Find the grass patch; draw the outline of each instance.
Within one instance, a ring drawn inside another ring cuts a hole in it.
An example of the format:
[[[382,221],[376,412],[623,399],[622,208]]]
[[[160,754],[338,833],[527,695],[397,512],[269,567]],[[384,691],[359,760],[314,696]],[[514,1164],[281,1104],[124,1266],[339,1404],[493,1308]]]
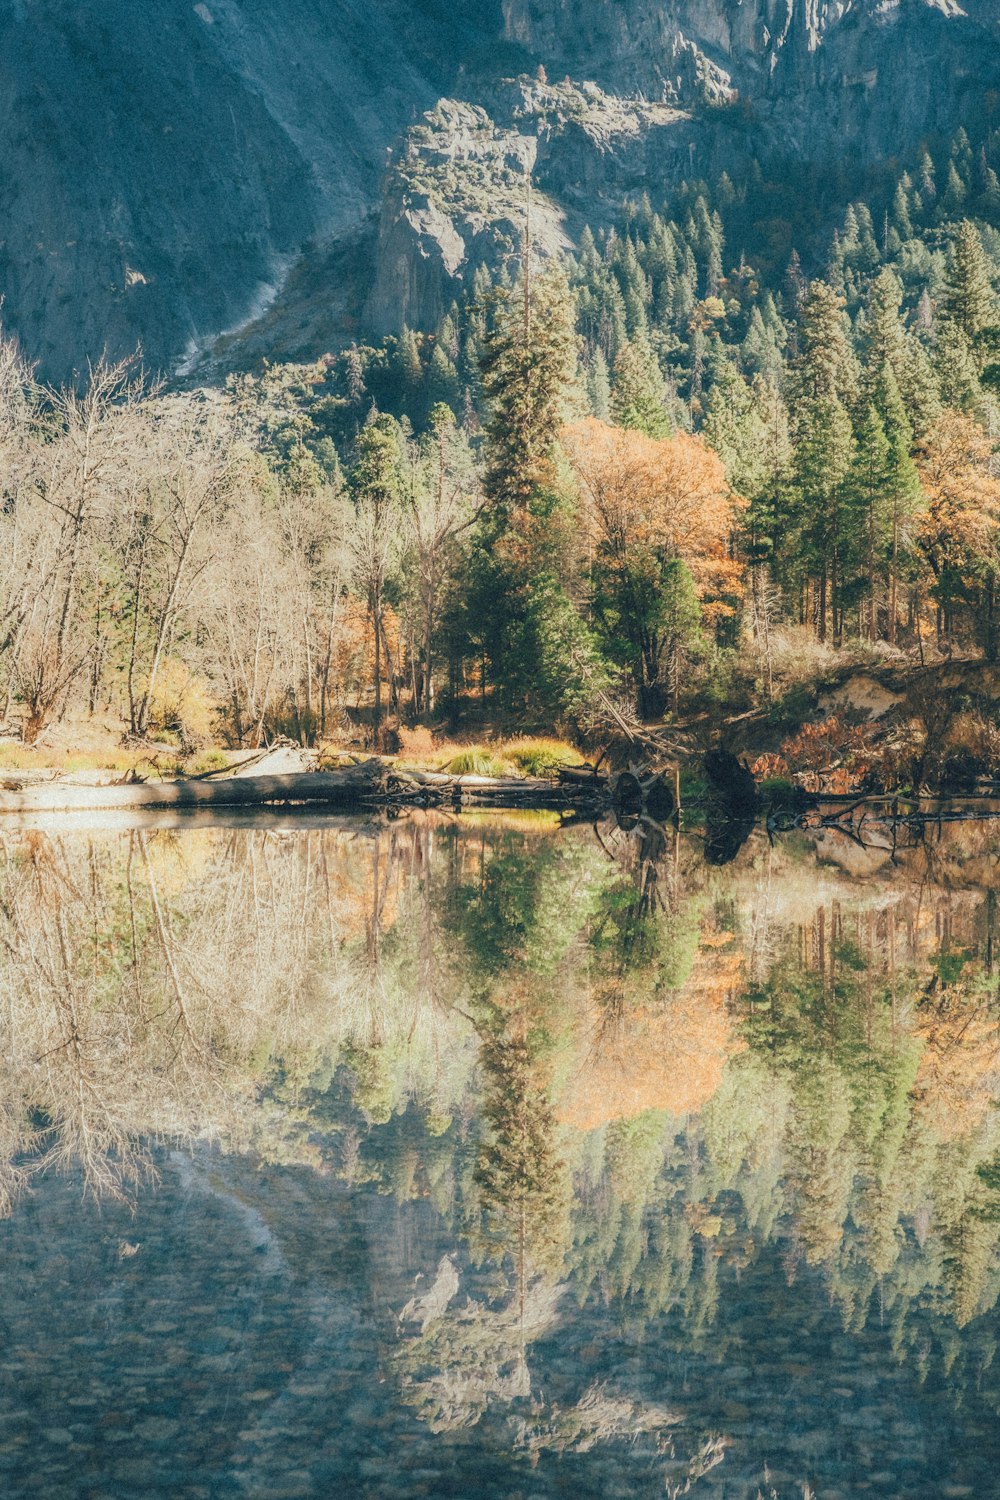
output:
[[[502,748],[502,754],[515,768],[527,776],[540,777],[554,774],[560,766],[580,763],[580,754],[572,745],[560,739],[543,737],[523,737],[506,743]]]
[[[223,751],[216,749],[211,749],[199,755],[190,768],[191,773],[197,775],[229,768],[229,758]]]
[[[35,748],[14,743],[0,745],[0,770],[21,771],[57,771],[65,773],[103,771],[126,773],[148,758],[144,753],[123,750],[118,752],[108,750],[91,752],[43,747]]]
[[[448,773],[454,775],[473,775],[489,777],[503,777],[507,772],[507,766],[504,760],[490,750],[480,746],[470,746],[453,756],[445,768]]]

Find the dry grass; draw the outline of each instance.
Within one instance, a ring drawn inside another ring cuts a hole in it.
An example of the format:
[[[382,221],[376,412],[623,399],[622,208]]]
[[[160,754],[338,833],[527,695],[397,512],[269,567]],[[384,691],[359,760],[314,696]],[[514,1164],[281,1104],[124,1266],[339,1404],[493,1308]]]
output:
[[[136,768],[143,762],[150,764],[148,752],[121,749],[104,751],[86,750],[76,751],[59,747],[29,747],[16,742],[0,744],[0,770],[38,771],[53,770],[66,773],[100,771],[104,770],[125,773]]]
[[[196,774],[222,767],[230,762],[226,750],[207,746],[194,755],[185,756],[180,748],[155,752],[138,747],[121,746],[121,723],[87,720],[53,725],[33,747],[14,740],[0,742],[0,772],[107,773],[122,775],[133,772],[146,777]],[[581,754],[570,742],[554,737],[517,736],[476,741],[436,738],[428,728],[401,729],[401,750],[392,760],[402,768],[436,770],[456,774],[538,777],[553,774],[560,765],[580,763]],[[343,766],[368,753],[356,746],[330,741],[318,747],[318,765],[325,770]]]

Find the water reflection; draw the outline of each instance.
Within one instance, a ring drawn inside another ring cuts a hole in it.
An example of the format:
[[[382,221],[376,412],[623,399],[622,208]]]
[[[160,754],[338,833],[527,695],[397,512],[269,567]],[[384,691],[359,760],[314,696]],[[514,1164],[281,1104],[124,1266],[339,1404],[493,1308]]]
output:
[[[383,825],[6,835],[0,879],[0,1179],[10,1280],[0,1310],[25,1346],[61,1309],[52,1256],[88,1255],[94,1317],[78,1338],[113,1386],[114,1344],[164,1322],[179,1370],[199,1341],[180,1304],[194,1302],[212,1326],[243,1327],[243,1379],[213,1431],[214,1459],[194,1444],[182,1460],[134,1459],[136,1493],[309,1494],[335,1482],[372,1495],[663,1494],[818,1496],[991,1493],[1000,1384],[993,1369],[1000,1274],[1000,1011],[997,1004],[993,828],[957,823],[886,853],[824,832],[769,841],[756,831],[724,870],[705,861],[703,842],[672,831],[560,828],[550,815],[452,820],[430,814]],[[92,1489],[116,1471],[85,1420],[65,1444]],[[56,1482],[57,1456],[29,1483],[23,1444],[0,1437],[0,1463],[29,1494]],[[256,1370],[269,1419],[248,1450]],[[72,1375],[73,1359],[39,1387],[39,1402]],[[32,1287],[32,1325],[7,1304]],[[170,1424],[162,1399],[141,1420]]]

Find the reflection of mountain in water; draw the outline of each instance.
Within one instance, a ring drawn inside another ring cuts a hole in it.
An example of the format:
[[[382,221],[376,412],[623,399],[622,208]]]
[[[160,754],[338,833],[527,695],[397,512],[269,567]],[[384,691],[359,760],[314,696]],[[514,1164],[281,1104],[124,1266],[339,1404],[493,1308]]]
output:
[[[845,1413],[875,1405],[848,1371],[860,1352],[901,1401],[963,1399],[969,1423],[1000,1411],[1000,1386],[991,1366],[1000,1271],[1000,1150],[994,896],[990,888],[953,883],[955,871],[988,868],[988,835],[967,824],[860,877],[823,842],[751,840],[725,871],[706,865],[698,842],[670,835],[655,848],[618,830],[556,829],[547,817],[495,821],[426,819],[298,832],[212,830],[99,837],[8,834],[0,890],[4,1183],[15,1246],[29,1180],[48,1202],[45,1167],[71,1167],[95,1196],[139,1193],[149,1138],[214,1138],[228,1155],[202,1163],[184,1188],[165,1165],[162,1191],[224,1214],[286,1301],[308,1284],[320,1340],[351,1339],[338,1297],[365,1295],[380,1332],[373,1360],[390,1376],[419,1432],[475,1431],[496,1450],[541,1465],[624,1445],[659,1486],[753,1474],[770,1407],[797,1391],[799,1429],[814,1433],[790,1479],[833,1461],[820,1429],[828,1415],[814,1377],[832,1340]],[[345,1215],[340,1281],[329,1283],[324,1237],[330,1214]],[[943,1474],[922,1438],[916,1462]],[[694,1371],[686,1388],[672,1373],[679,1359]]]

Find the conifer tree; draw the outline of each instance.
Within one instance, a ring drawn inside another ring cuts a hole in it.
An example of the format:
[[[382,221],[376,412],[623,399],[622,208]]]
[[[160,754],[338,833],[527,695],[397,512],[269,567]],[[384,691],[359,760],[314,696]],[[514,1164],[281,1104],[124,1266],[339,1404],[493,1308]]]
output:
[[[945,407],[970,412],[977,406],[981,397],[981,389],[976,360],[969,340],[960,324],[950,318],[944,318],[938,328],[934,354],[934,370]]]
[[[708,397],[703,434],[712,449],[723,459],[729,483],[738,494],[751,501],[760,494],[770,477],[764,421],[753,391],[730,360],[722,356],[715,364],[713,383]]]
[[[611,382],[607,362],[601,349],[597,347],[590,363],[587,382],[590,407],[592,413],[598,420],[606,422],[610,420],[611,404]]]
[[[922,436],[939,416],[941,409],[941,389],[930,355],[920,338],[911,330],[905,336],[902,357],[894,372],[912,430],[915,436]]]
[[[810,284],[802,304],[798,335],[798,350],[793,369],[794,386],[799,399],[805,402],[832,401],[852,405],[857,395],[859,371],[851,345],[842,301],[825,281],[815,280]]]
[[[821,642],[828,638],[831,611],[834,639],[839,642],[841,591],[854,538],[844,511],[844,483],[853,459],[853,436],[848,412],[836,396],[821,396],[809,402],[799,417],[792,478],[793,520],[797,526],[802,565],[811,573],[814,583],[816,629]]]
[[[666,396],[662,373],[648,340],[627,341],[620,350],[614,364],[611,398],[611,416],[618,426],[640,431],[651,437],[664,437],[670,434],[671,426],[666,407]]]
[[[981,331],[997,321],[998,298],[993,283],[991,267],[975,225],[967,218],[959,224],[953,244],[944,299],[944,312],[947,320],[963,334],[969,346],[973,347]]]
[[[895,374],[903,360],[905,349],[905,332],[900,315],[903,293],[902,283],[891,268],[885,267],[872,283],[867,304],[864,338],[864,353],[869,382],[887,365],[891,366]]]
[[[889,519],[887,618],[889,641],[895,644],[898,618],[898,589],[901,567],[910,553],[914,538],[915,520],[921,504],[922,494],[916,466],[911,455],[913,432],[902,396],[891,367],[886,365],[875,383],[872,393],[872,406],[879,416],[887,443],[883,479],[883,500]]]
[[[482,354],[482,384],[490,408],[486,426],[486,467],[484,487],[494,529],[502,531],[518,510],[528,505],[535,490],[550,477],[553,450],[563,418],[565,395],[575,373],[576,339],[572,317],[572,300],[565,277],[555,267],[535,276],[527,270],[514,290],[496,296]]]
[[[880,582],[883,559],[891,544],[892,514],[890,495],[891,449],[882,420],[874,404],[869,404],[858,429],[854,458],[844,484],[850,517],[859,527],[858,547],[867,609],[860,609],[862,632],[871,640],[876,639]]]

